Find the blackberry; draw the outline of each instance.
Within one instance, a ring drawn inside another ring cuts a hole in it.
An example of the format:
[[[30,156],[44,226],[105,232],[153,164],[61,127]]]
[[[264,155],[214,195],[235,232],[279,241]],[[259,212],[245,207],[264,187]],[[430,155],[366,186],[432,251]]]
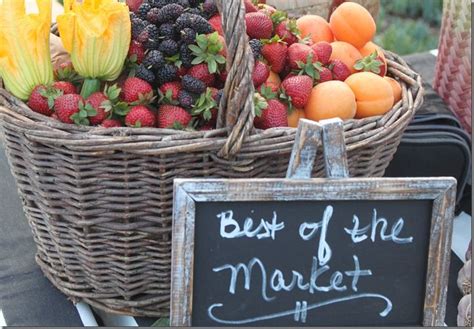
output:
[[[183,13],[176,21],[176,25],[180,31],[186,28],[193,28],[197,33],[202,34],[208,34],[214,32],[214,30],[207,20],[200,16],[188,13]]]
[[[130,17],[131,22],[133,19],[139,18],[137,14],[131,11],[130,10],[130,15],[129,15]]]
[[[149,2],[152,7],[161,9],[161,8],[170,3],[170,1],[166,0],[149,0]]]
[[[147,15],[151,8],[152,8],[151,5],[145,2],[141,4],[138,10],[138,16],[139,14],[140,18],[145,19],[147,18]]]
[[[187,13],[199,16],[202,16],[203,14],[199,8],[190,8],[187,12]]]
[[[147,25],[145,30],[148,32],[149,39],[156,40],[160,39],[159,38],[159,30],[157,26],[153,24],[148,24],[150,25]]]
[[[142,33],[146,26],[146,24],[142,19],[138,18],[135,18],[131,20],[132,30],[132,37],[134,40],[138,40],[137,39],[141,33]]]
[[[184,28],[181,32],[181,40],[184,44],[189,45],[195,43],[196,39],[196,33],[193,29],[189,28]]]
[[[193,77],[189,75],[185,75],[182,79],[181,83],[183,88],[184,89],[192,93],[199,94],[201,94],[205,92],[207,87],[205,83],[200,80]]]
[[[199,0],[187,0],[189,1],[189,5],[192,7],[197,7],[199,6],[201,1]]]
[[[149,68],[149,67],[153,67],[155,69],[159,68],[165,65],[166,63],[163,55],[160,51],[156,50],[153,50],[149,52],[148,53],[143,61],[143,65]]]
[[[190,6],[190,4],[188,0],[179,0],[175,1],[175,2],[180,5],[184,8],[189,8]]]
[[[151,8],[147,15],[147,21],[154,24],[158,23],[159,13],[160,15],[160,9],[156,8]]]
[[[145,48],[149,50],[158,50],[160,47],[160,40],[156,39],[149,39],[145,44]]]
[[[211,17],[218,12],[218,9],[216,4],[214,0],[205,0],[203,4],[202,5],[203,13],[205,14],[206,18],[210,18]]]
[[[260,58],[263,46],[262,42],[258,39],[253,39],[249,41],[250,46],[252,50],[253,54],[256,59],[259,58]]]
[[[178,95],[178,100],[181,106],[186,109],[188,110],[192,109],[197,100],[198,97],[195,95],[185,90],[181,90]]]
[[[159,47],[159,49],[166,57],[170,57],[176,55],[178,52],[178,46],[177,42],[173,40],[168,39],[162,41]]]
[[[156,81],[160,86],[167,82],[171,82],[177,80],[178,76],[178,70],[176,66],[168,64],[165,64],[164,66],[156,71]]]
[[[160,26],[159,31],[160,38],[169,39],[175,39],[177,35],[173,24],[169,23],[165,23]]]
[[[180,47],[180,59],[182,63],[183,66],[188,69],[189,67],[190,69],[193,65],[192,62],[194,58],[192,51],[189,49],[188,45],[183,43]]]
[[[150,83],[153,83],[155,79],[155,77],[154,73],[142,64],[140,64],[136,69],[135,76]]]
[[[160,14],[159,12],[158,20],[160,23],[173,22],[184,13],[184,8],[178,4],[174,3],[165,6],[160,9]]]
[[[146,45],[146,44],[149,40],[149,34],[147,30],[145,29],[138,35],[139,36],[135,39],[139,42]]]

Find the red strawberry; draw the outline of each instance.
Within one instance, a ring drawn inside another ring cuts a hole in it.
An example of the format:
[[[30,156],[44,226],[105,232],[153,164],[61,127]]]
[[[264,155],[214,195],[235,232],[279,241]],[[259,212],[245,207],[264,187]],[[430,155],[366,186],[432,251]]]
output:
[[[319,73],[320,74],[320,78],[319,78],[318,82],[321,83],[333,80],[333,76],[331,70],[325,67],[323,67]]]
[[[215,79],[214,75],[209,72],[208,66],[206,63],[202,63],[194,66],[189,69],[187,73],[189,75],[204,82],[208,87],[210,87],[214,85]]]
[[[81,105],[84,101],[80,95],[76,94],[66,94],[68,95],[63,95],[57,98],[54,103],[55,110],[59,120],[62,122],[71,124],[77,122],[75,123],[81,124],[82,122],[77,117],[76,119],[74,115],[79,113]],[[87,116],[83,119],[87,119]]]
[[[70,82],[62,81],[58,81],[53,83],[53,87],[63,92],[63,94],[76,94],[77,92],[77,88]]]
[[[298,63],[302,63],[306,64],[308,59],[309,55],[312,54],[312,59],[313,63],[317,62],[318,58],[316,52],[310,46],[303,44],[299,43],[295,43],[288,48],[288,54],[290,66],[293,69],[298,69],[299,67]]]
[[[252,76],[253,81],[255,88],[257,88],[265,82],[268,78],[270,74],[270,70],[267,65],[260,61],[256,61],[255,64]]]
[[[163,105],[159,108],[158,117],[158,128],[177,128],[181,129],[188,126],[191,120],[192,120],[192,116],[184,109],[180,107],[176,106],[168,105]]]
[[[143,2],[145,0],[126,0],[126,3],[128,7],[129,7],[131,11],[136,12],[137,12],[140,6]]]
[[[278,24],[275,30],[275,34],[277,34],[283,41],[287,43],[288,47],[295,43],[298,42],[298,35],[300,35],[300,33],[297,27],[296,22],[295,20],[288,20]]]
[[[107,119],[102,122],[101,126],[105,128],[109,128],[122,127],[122,123],[118,120],[114,119]]]
[[[172,82],[170,82],[163,84],[160,88],[161,93],[165,96],[169,93],[171,92],[171,99],[173,100],[177,100],[178,98],[179,92],[181,91],[182,87],[180,82],[176,81]]]
[[[259,129],[267,129],[277,127],[288,127],[288,120],[287,113],[288,109],[286,105],[279,101],[275,99],[267,100],[268,106],[256,115],[254,122],[255,127]]]
[[[183,66],[181,66],[178,70],[178,75],[180,78],[184,77],[187,73],[188,70]]]
[[[329,63],[331,55],[332,55],[332,47],[330,43],[323,41],[317,43],[312,46],[317,55],[318,61],[320,61],[323,65],[327,65]]]
[[[278,37],[272,39],[267,43],[263,46],[262,51],[263,56],[271,67],[271,70],[276,73],[281,73],[285,67],[288,51],[287,45],[280,40]]]
[[[49,88],[43,85],[37,85],[33,90],[27,103],[30,108],[35,112],[42,114],[46,116],[50,116],[54,113],[53,109],[54,105],[54,102],[57,97],[61,96],[61,91],[53,88]]]
[[[139,105],[132,108],[125,118],[125,122],[127,126],[140,128],[141,127],[154,127],[156,122],[155,115],[147,106]]]
[[[92,94],[85,100],[86,106],[89,105],[96,111],[96,115],[89,118],[90,124],[93,125],[98,125],[102,123],[109,115],[112,108],[112,105],[108,97],[101,92],[97,92]]]
[[[258,8],[253,4],[251,0],[244,0],[244,1],[246,12],[247,13],[257,12],[258,10]]]
[[[131,61],[136,63],[139,64],[142,62],[145,57],[145,51],[142,44],[134,40],[132,40],[132,41],[129,48],[128,57]]]
[[[294,108],[304,108],[307,104],[309,100],[313,86],[313,81],[311,77],[302,75],[288,78],[282,82],[282,87],[285,96]]]
[[[212,16],[208,21],[210,25],[214,28],[214,30],[218,32],[219,35],[223,36],[224,34],[222,26],[222,19],[220,14],[215,14],[217,15]]]
[[[247,29],[247,33],[251,39],[271,39],[273,32],[273,23],[270,17],[262,13],[258,12],[252,12],[245,15],[246,25]]]
[[[330,63],[329,67],[332,71],[334,80],[344,81],[351,75],[351,71],[350,70],[342,61],[338,60],[332,60]]]
[[[198,130],[203,131],[210,131],[214,129],[214,126],[212,124],[208,123],[207,123]]]
[[[377,51],[374,52],[374,53],[357,61],[353,68],[357,70],[358,71],[371,72],[379,75],[383,77],[386,75],[386,64],[384,58],[378,55]]]
[[[128,103],[132,103],[142,101],[149,101],[153,96],[153,89],[151,85],[147,82],[141,79],[134,77],[132,77],[125,80],[122,87],[122,92],[121,96],[122,100]]]

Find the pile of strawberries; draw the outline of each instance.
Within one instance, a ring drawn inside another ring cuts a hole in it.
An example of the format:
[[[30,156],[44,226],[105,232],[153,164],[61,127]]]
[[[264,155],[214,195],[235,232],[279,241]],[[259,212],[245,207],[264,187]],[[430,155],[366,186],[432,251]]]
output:
[[[126,0],[131,10],[132,40],[126,65],[122,77],[114,83],[102,85],[101,90],[84,99],[78,93],[82,83],[70,63],[65,63],[56,73],[56,82],[50,86],[36,86],[27,104],[32,110],[65,123],[83,125],[99,125],[107,128],[116,127],[152,127],[173,129],[204,130],[215,130],[218,107],[227,75],[226,68],[226,47],[221,24],[221,18],[214,0]],[[324,117],[311,115],[319,111],[317,103],[325,96],[330,104],[330,95],[318,96],[317,87],[331,81],[345,82],[353,73],[366,72],[383,78],[386,73],[386,62],[381,51],[374,45],[369,53],[362,56],[362,51],[347,43],[347,52],[344,42],[336,41],[327,22],[321,17],[312,15],[296,20],[290,19],[287,14],[265,4],[264,0],[244,0],[246,11],[245,19],[250,46],[255,59],[252,78],[256,90],[255,99],[255,127],[261,129],[277,127],[296,127],[300,118],[307,117],[316,120]],[[351,84],[354,93],[343,91],[350,100],[347,111],[348,115],[340,115],[335,111],[325,116],[339,116],[344,119],[356,117],[356,96]],[[321,27],[322,33],[331,36],[315,37]],[[310,22],[309,28],[302,23],[306,18]],[[316,19],[316,30],[311,24]]]

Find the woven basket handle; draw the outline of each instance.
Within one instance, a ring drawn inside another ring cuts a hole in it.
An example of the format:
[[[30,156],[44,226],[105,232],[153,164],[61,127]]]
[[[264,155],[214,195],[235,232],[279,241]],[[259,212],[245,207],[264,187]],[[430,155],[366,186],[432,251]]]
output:
[[[229,127],[231,130],[224,146],[220,151],[218,155],[224,158],[228,158],[238,153],[242,146],[244,140],[253,129],[254,113],[254,108],[253,99],[255,90],[253,84],[252,77],[252,73],[254,65],[254,58],[250,48],[246,31],[245,16],[245,7],[242,0],[216,0],[222,19],[223,29],[227,46],[227,68],[228,74],[224,90],[224,95],[220,104],[217,128]]]

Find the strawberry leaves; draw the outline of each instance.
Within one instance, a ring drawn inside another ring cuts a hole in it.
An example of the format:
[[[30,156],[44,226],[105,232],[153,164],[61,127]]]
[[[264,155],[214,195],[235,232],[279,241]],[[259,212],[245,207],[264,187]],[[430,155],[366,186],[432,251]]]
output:
[[[313,79],[313,82],[319,80],[320,78],[320,71],[321,71],[323,67],[321,63],[319,62],[314,62],[313,59],[314,56],[313,53],[309,53],[307,57],[306,63],[299,61],[297,63],[299,70],[298,75],[307,75]]]
[[[194,116],[198,115],[202,115],[202,116],[206,121],[210,121],[212,118],[212,110],[217,108],[218,106],[217,102],[216,101],[212,95],[212,90],[211,88],[207,88],[206,92],[202,94],[196,102],[193,108],[192,113]]]
[[[219,34],[216,32],[209,35],[200,34],[196,36],[196,41],[197,45],[189,45],[189,49],[191,50],[193,54],[196,58],[192,62],[193,65],[195,65],[203,63],[207,63],[209,71],[212,74],[220,72],[219,66],[226,63],[226,58],[219,53],[224,49],[224,47],[219,38]]]
[[[366,57],[357,61],[353,66],[355,70],[360,71],[371,72],[376,74],[380,74],[381,72],[381,66],[385,64],[380,60],[379,59],[377,51],[374,51],[373,53]]]
[[[90,123],[88,118],[97,115],[97,111],[93,108],[91,104],[85,104],[82,102],[79,103],[79,111],[69,117],[74,121],[75,124],[80,125],[89,125]]]

